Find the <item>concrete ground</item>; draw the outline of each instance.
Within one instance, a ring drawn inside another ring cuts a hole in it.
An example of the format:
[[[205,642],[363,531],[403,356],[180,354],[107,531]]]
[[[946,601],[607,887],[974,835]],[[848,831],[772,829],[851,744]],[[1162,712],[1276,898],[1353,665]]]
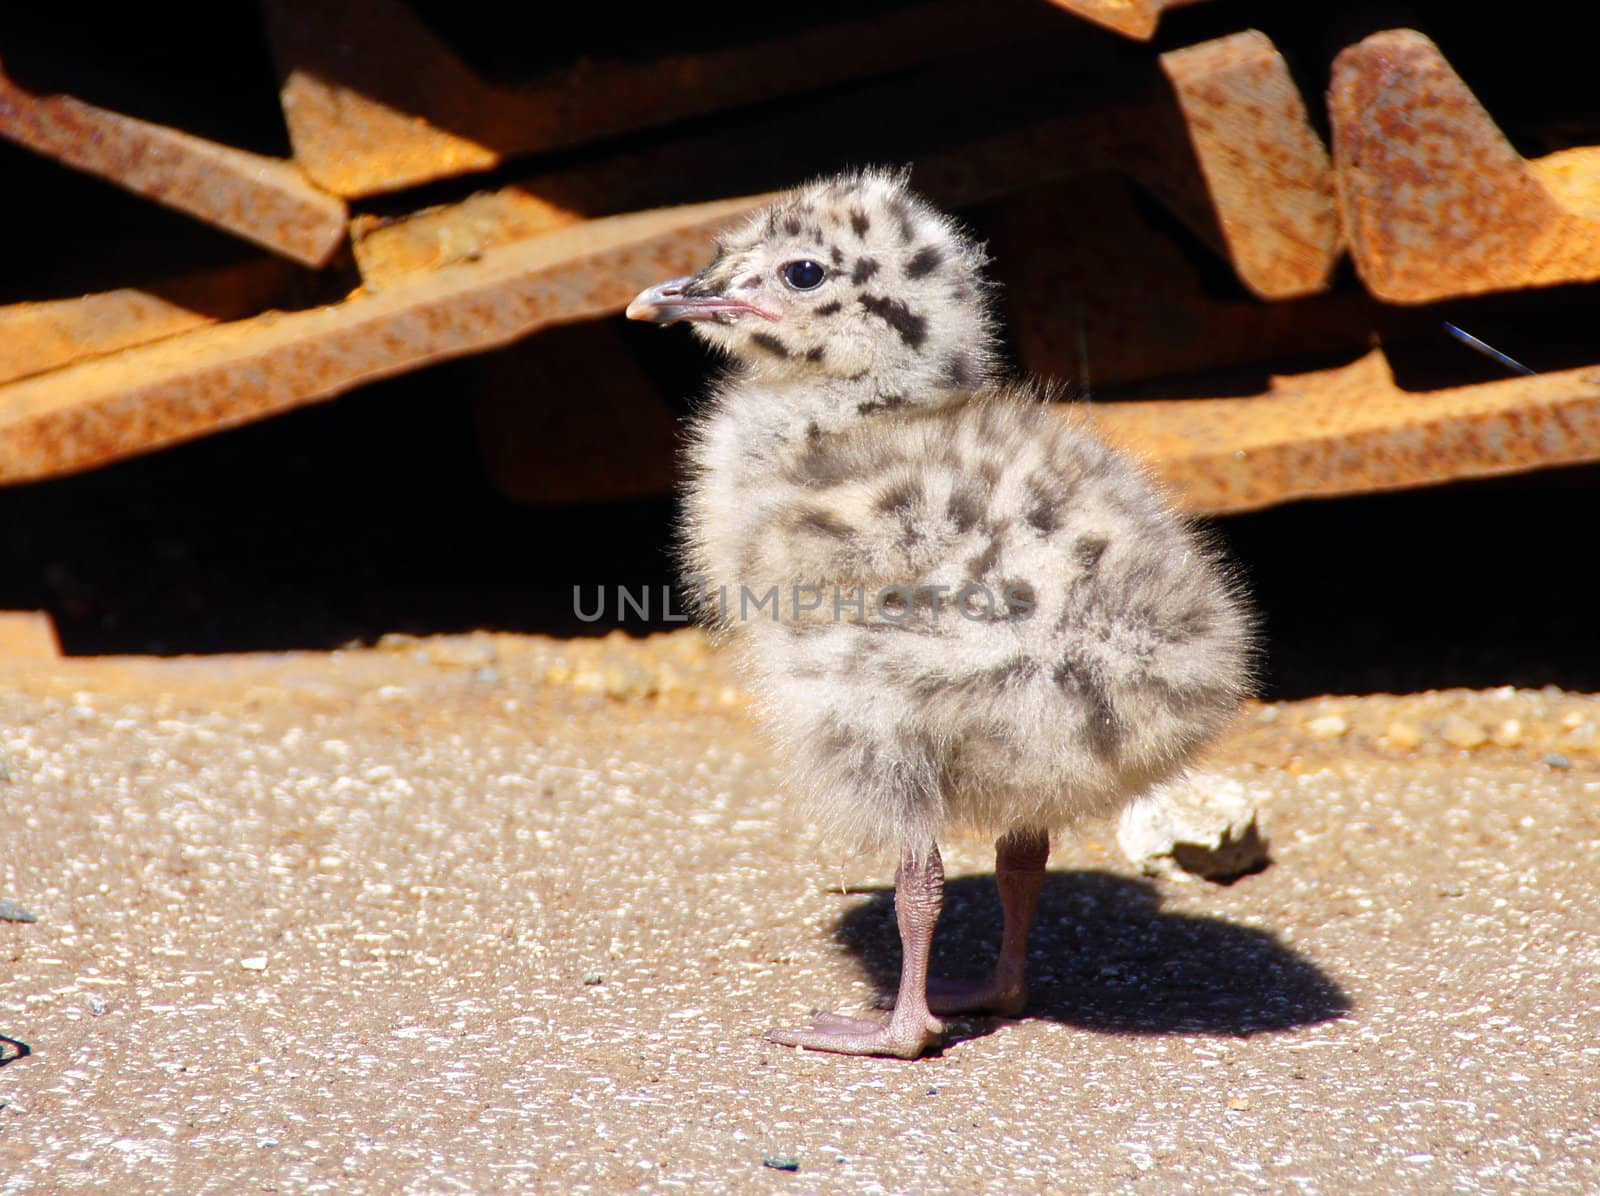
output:
[[[747,1193],[1596,1192],[1600,1172],[1600,699],[1540,690],[1337,699],[1252,707],[1206,766],[1248,788],[1265,807],[1273,864],[1229,886],[1142,878],[1117,854],[1112,826],[1093,826],[1054,857],[1033,953],[1036,997],[1024,1019],[958,1021],[942,1054],[911,1063],[822,1056],[765,1044],[762,1029],[803,1019],[812,1006],[862,1010],[891,984],[896,957],[887,863],[822,843],[784,807],[779,774],[729,675],[692,632],[644,642],[473,637],[387,643],[377,651],[194,660],[0,661],[0,898],[38,921],[0,920],[0,1192],[706,1191]],[[974,970],[992,948],[997,916],[984,844],[954,843],[941,947],[945,968]]]

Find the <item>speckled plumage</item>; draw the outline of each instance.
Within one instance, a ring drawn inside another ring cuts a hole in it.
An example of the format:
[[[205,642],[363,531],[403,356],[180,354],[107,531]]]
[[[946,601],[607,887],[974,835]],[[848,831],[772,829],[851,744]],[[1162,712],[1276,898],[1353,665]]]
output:
[[[1017,843],[1117,808],[1175,772],[1230,720],[1247,685],[1251,623],[1229,574],[1132,461],[1105,446],[1077,416],[1028,385],[993,383],[994,340],[980,248],[890,173],[862,171],[795,190],[726,240],[702,273],[646,291],[629,311],[637,318],[694,319],[697,333],[736,361],[691,426],[684,554],[706,617],[736,648],[791,765],[792,786],[825,825],[854,842],[896,847],[913,868],[946,827],[972,827]]]

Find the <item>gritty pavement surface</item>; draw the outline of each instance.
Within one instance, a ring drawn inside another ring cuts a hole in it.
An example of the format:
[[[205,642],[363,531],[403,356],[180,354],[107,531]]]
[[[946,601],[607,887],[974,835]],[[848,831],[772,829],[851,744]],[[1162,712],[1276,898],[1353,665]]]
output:
[[[957,1021],[941,1054],[911,1063],[809,1054],[763,1042],[762,1029],[803,1019],[814,1005],[856,1012],[881,997],[897,963],[887,862],[819,841],[782,802],[779,773],[725,668],[691,632],[644,642],[462,637],[326,655],[163,661],[0,662],[0,897],[39,920],[0,924],[0,1192],[736,1192],[743,1193],[1596,1192],[1600,1172],[1600,699],[1548,691],[1459,692],[1253,706],[1206,766],[1259,798],[1274,862],[1229,886],[1140,877],[1115,851],[1113,826],[1091,826],[1054,856],[1033,952],[1035,1000],[1023,1019]],[[947,970],[977,970],[993,949],[997,918],[986,846],[954,843],[939,960]]]

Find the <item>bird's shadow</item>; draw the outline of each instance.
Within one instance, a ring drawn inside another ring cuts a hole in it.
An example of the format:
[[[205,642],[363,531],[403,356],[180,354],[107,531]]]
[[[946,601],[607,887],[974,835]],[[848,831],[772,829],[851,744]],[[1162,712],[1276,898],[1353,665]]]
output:
[[[1263,931],[1208,917],[1162,912],[1160,891],[1150,882],[1101,871],[1048,872],[1030,943],[1028,1018],[1046,1018],[1092,1030],[1126,1034],[1186,1034],[1239,1036],[1316,1024],[1342,1017],[1351,1007],[1342,989],[1316,966]],[[934,976],[979,976],[993,962],[1000,931],[1000,908],[991,875],[949,881],[931,965]],[[872,898],[845,914],[834,932],[888,1001],[898,982],[899,946],[891,888],[867,890]],[[958,1036],[978,1036],[994,1028],[989,1018],[958,1019]]]

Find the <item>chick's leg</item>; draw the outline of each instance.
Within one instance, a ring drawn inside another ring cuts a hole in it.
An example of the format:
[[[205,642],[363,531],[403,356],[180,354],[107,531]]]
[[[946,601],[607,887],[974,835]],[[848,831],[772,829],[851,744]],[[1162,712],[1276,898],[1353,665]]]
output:
[[[826,1013],[817,1014],[810,1030],[769,1030],[768,1039],[782,1044],[846,1054],[917,1057],[943,1033],[943,1024],[930,1013],[927,1000],[928,962],[935,929],[942,905],[944,867],[936,846],[930,842],[924,847],[904,851],[896,876],[895,909],[903,950],[899,995],[887,1022],[848,1018]]]
[[[1003,911],[1002,944],[997,962],[990,976],[980,981],[934,980],[929,986],[929,1003],[932,1011],[943,1014],[986,1012],[1009,1017],[1019,1015],[1026,1003],[1027,993],[1025,973],[1028,937],[1042,890],[1049,850],[1049,837],[1044,831],[1013,831],[996,843],[996,880]]]

